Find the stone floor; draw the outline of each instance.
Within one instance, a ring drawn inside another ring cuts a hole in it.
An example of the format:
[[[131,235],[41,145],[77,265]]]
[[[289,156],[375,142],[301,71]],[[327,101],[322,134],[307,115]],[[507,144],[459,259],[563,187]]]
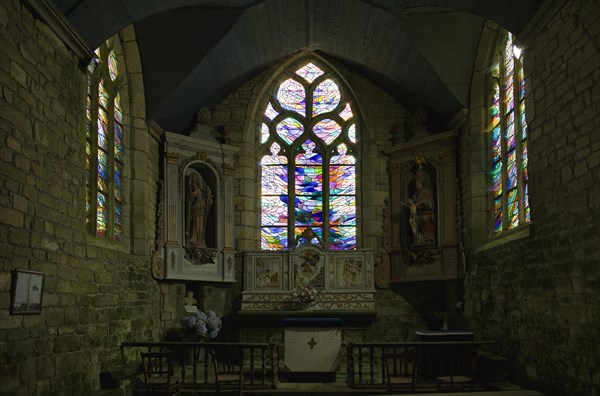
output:
[[[383,389],[351,389],[344,382],[338,379],[336,382],[322,383],[298,382],[281,382],[277,389],[259,390],[244,390],[244,394],[251,395],[265,395],[284,394],[288,396],[316,395],[335,396],[349,396],[390,395]],[[527,390],[521,388],[513,384],[504,383],[495,383],[477,384],[474,391],[470,391],[438,392],[436,383],[432,383],[418,384],[415,393],[420,396],[444,395],[461,396],[482,396],[486,395],[495,396],[543,396],[543,394],[537,391]],[[194,394],[200,396],[214,394],[214,391],[207,390]],[[220,394],[233,395],[238,393],[235,391],[225,391]],[[411,392],[398,392],[394,391],[394,395],[406,394]]]

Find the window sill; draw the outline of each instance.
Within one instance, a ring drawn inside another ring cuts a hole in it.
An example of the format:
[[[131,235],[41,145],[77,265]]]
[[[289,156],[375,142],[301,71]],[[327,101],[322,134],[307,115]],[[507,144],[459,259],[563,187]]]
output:
[[[509,243],[522,239],[530,237],[530,222],[528,224],[521,226],[516,229],[504,232],[500,235],[496,236],[491,239],[486,243],[476,249],[473,253],[478,253]]]

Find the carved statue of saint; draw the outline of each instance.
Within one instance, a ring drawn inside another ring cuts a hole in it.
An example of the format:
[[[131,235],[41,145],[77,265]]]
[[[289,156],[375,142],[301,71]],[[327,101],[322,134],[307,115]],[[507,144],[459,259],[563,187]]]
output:
[[[207,186],[203,189],[198,175],[194,173],[190,176],[188,184],[186,187],[186,236],[187,242],[191,245],[195,245],[201,247],[206,247],[206,230],[208,214],[211,208],[213,200],[210,188]]]
[[[416,238],[418,242],[425,244],[433,244],[436,240],[436,230],[435,207],[433,192],[428,186],[426,186],[421,178],[417,177],[415,183],[416,186],[414,202],[418,203],[417,207],[418,225]]]

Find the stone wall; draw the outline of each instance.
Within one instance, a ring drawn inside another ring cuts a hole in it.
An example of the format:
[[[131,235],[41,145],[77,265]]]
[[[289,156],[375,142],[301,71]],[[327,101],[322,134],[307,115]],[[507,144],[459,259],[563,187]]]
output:
[[[470,325],[480,338],[499,341],[502,349],[513,363],[515,378],[551,394],[570,395],[598,395],[600,387],[600,255],[600,142],[599,134],[600,94],[600,9],[594,1],[564,1],[559,9],[547,20],[538,21],[539,33],[525,42],[525,69],[530,96],[526,104],[530,131],[529,157],[531,224],[528,237],[494,245],[470,246],[469,271],[465,281],[466,299],[466,314]],[[462,160],[463,178],[468,164]],[[463,141],[463,148],[469,147],[469,141]]]
[[[151,240],[129,236],[126,243],[99,242],[85,231],[85,142],[84,121],[86,74],[79,67],[79,59],[67,49],[47,25],[35,18],[18,0],[0,1],[0,379],[0,395],[84,395],[99,387],[98,372],[120,361],[119,345],[121,341],[156,339],[158,334],[158,286],[150,277],[148,256],[132,254],[141,243],[141,251],[146,251]],[[147,196],[139,197],[131,186],[124,186],[132,207],[141,199],[153,203],[152,185],[131,172],[134,161],[157,174],[157,165],[145,165],[156,160],[155,143],[148,141],[138,156],[140,140],[144,139],[145,125],[134,121],[135,107],[125,101],[125,109],[132,109],[131,117],[126,113],[126,131],[136,131],[136,140],[130,139],[126,144],[127,180],[136,180],[138,188],[146,185]],[[43,272],[45,276],[41,315],[9,315],[11,271],[16,268]],[[154,221],[134,214],[128,220],[128,233],[137,221],[146,226]],[[134,143],[138,150],[131,150]]]

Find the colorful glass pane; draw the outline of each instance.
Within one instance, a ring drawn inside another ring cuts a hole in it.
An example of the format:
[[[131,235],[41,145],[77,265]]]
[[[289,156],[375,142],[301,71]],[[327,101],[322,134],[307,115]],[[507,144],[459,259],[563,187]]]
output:
[[[349,127],[348,132],[348,139],[351,141],[349,142],[355,143],[357,142],[356,135],[356,126],[357,125],[353,124]]]
[[[295,208],[294,212],[295,216],[295,225],[310,225],[321,224],[323,220],[323,215],[322,211],[323,205],[322,196],[318,195],[312,195],[310,196],[297,196],[295,202]]]
[[[330,225],[356,225],[356,201],[354,196],[340,195],[330,197]]]
[[[324,141],[328,145],[332,143],[341,133],[341,128],[339,124],[335,121],[330,119],[325,119],[320,121],[314,126],[313,131],[315,135]]]
[[[301,239],[299,245],[306,244],[315,244],[315,245],[320,243],[319,240],[320,239],[322,240],[323,235],[322,228],[320,227],[311,226],[311,228],[315,233],[318,237],[318,240],[316,237],[309,241],[304,240],[306,239]],[[302,233],[308,228],[305,226],[301,226],[299,227],[295,227],[294,232],[295,236],[295,240],[298,240],[300,236],[301,238]]]
[[[287,166],[279,166],[264,166],[260,169],[262,174],[261,181],[261,195],[283,195],[288,193],[288,170]]]
[[[308,83],[312,83],[315,79],[324,74],[323,70],[322,70],[313,64],[312,63],[308,63],[308,64],[297,70],[296,73],[299,77],[300,76],[305,79]]]
[[[123,156],[122,135],[123,135],[122,130],[122,126],[117,123],[115,123],[115,140],[114,149],[115,159],[121,162],[123,161]]]
[[[335,166],[330,166],[330,171],[329,186],[330,194],[356,194],[355,186],[355,182],[356,172],[355,166]]]
[[[276,132],[286,143],[290,144],[304,132],[304,126],[297,120],[293,118],[286,118],[279,123],[276,127]]]
[[[97,192],[96,213],[96,236],[106,236],[107,226],[108,214],[106,198],[101,192]]]
[[[119,163],[115,162],[114,173],[114,198],[117,200],[122,201],[122,167]]]
[[[261,137],[260,142],[261,144],[266,142],[268,139],[270,135],[269,129],[268,127],[264,122],[261,127]]]
[[[347,154],[347,148],[346,144],[342,143],[337,148],[337,150],[339,154],[332,156],[330,162],[333,164],[355,164],[356,162],[354,156],[350,155]]]
[[[119,92],[115,97],[114,104],[114,113],[115,119],[118,123],[122,124],[123,122],[123,114],[121,102],[121,96]]]
[[[345,227],[331,226],[330,229],[330,250],[355,250],[357,246],[356,241],[356,227]]]
[[[275,110],[270,102],[269,103],[265,111],[265,115],[269,120],[273,120],[279,113]]]
[[[313,93],[313,116],[334,110],[339,105],[341,98],[341,93],[336,83],[330,79],[328,79],[318,84]]]
[[[295,188],[296,194],[308,194],[321,193],[322,191],[323,171],[321,166],[297,166],[295,170]]]
[[[261,227],[261,249],[266,250],[279,250],[288,248],[288,244],[287,227]]]
[[[288,79],[281,84],[278,90],[276,97],[283,108],[288,110],[295,111],[304,117],[306,113],[306,95],[304,87],[298,82],[292,79]]]
[[[92,118],[91,114],[91,99],[88,95],[87,97],[86,104],[86,137],[87,139],[91,139]]]
[[[498,232],[502,231],[502,197],[497,197],[494,202],[494,232]]]
[[[318,165],[322,164],[322,156],[317,152],[313,152],[316,147],[316,144],[310,140],[306,140],[302,145],[302,149],[304,150],[304,153],[301,153],[296,156],[296,164],[303,165]]]
[[[107,92],[104,86],[104,84],[103,80],[101,80],[98,85],[99,95],[99,101],[100,105],[106,109],[108,108],[108,103],[109,97]]]
[[[351,118],[353,117],[353,113],[351,107],[349,103],[347,103],[343,111],[339,114],[341,118],[345,121],[347,121]]]
[[[510,190],[516,187],[517,185],[517,167],[515,161],[514,163],[515,157],[515,153],[513,150],[513,152],[509,154],[509,161],[507,167],[507,171],[508,181],[507,188]]]
[[[287,226],[288,211],[287,196],[263,196],[261,204],[261,226]]]
[[[106,181],[108,176],[108,157],[107,153],[100,149],[98,149],[98,177],[104,181]],[[106,189],[104,186],[103,190],[106,191]]]
[[[262,157],[261,162],[262,165],[287,164],[287,158],[282,155],[277,155],[280,151],[280,145],[275,142],[270,146],[271,155],[266,155]]]
[[[110,51],[108,58],[108,65],[109,73],[110,77],[113,81],[119,76],[118,63],[115,50],[114,49]]]
[[[515,227],[519,225],[518,210],[518,202],[517,189],[508,192],[508,217],[509,215],[508,224],[508,228],[510,229]]]
[[[98,118],[97,122],[98,136],[98,146],[104,149],[104,150],[108,150],[108,118],[107,114],[105,110],[99,107],[98,110]]]

